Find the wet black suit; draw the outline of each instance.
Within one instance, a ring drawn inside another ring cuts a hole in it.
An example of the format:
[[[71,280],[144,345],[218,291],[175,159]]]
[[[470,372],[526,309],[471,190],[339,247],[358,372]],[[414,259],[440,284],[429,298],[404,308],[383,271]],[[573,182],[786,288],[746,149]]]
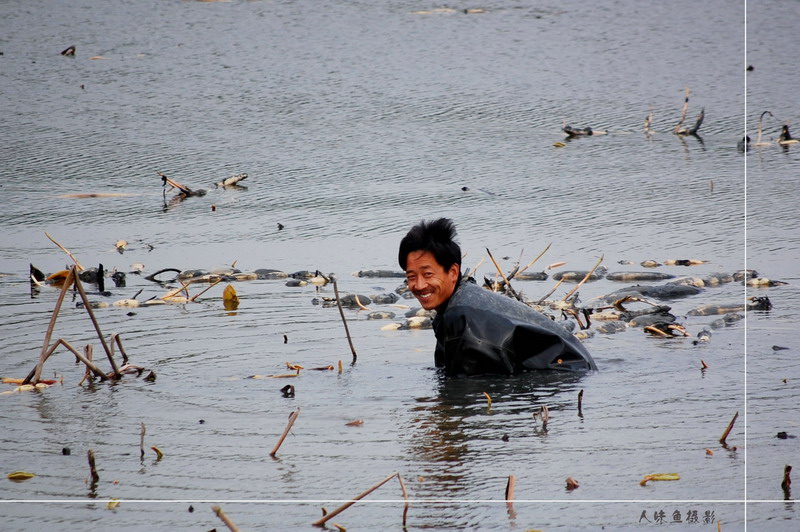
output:
[[[438,309],[433,325],[437,340],[435,363],[437,367],[443,367],[448,376],[491,374],[511,374],[531,370],[551,369],[569,371],[597,369],[596,364],[580,340],[550,319],[526,305],[501,294],[494,293],[465,280],[459,280],[454,292],[448,301]]]

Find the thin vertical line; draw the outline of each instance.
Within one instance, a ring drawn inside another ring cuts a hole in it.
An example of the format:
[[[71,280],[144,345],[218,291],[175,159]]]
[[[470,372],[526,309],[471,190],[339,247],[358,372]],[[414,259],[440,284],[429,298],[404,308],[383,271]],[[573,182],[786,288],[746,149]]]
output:
[[[744,58],[743,72],[744,80],[743,87],[744,91],[743,106],[744,104],[743,122],[745,149],[743,155],[744,203],[743,207],[744,221],[743,235],[744,243],[744,263],[745,275],[748,268],[747,256],[747,221],[748,217],[747,208],[747,144],[746,140],[747,132],[747,11],[747,0],[743,1],[744,12]],[[744,320],[744,343],[743,347],[744,363],[744,437],[744,505],[743,512],[745,532],[747,531],[747,514],[748,506],[747,483],[747,452],[748,448],[747,441],[748,418],[747,369],[747,330],[748,326],[746,306],[747,285],[745,281],[743,285],[743,296],[745,305]]]

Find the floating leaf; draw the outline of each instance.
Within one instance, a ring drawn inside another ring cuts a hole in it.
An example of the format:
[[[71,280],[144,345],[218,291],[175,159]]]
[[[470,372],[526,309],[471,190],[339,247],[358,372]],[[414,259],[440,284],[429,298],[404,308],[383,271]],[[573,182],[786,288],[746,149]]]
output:
[[[641,486],[645,486],[648,481],[671,481],[680,480],[680,475],[677,473],[666,473],[664,474],[656,474],[646,475],[640,483]]]
[[[112,510],[116,508],[120,503],[120,499],[113,499],[109,500],[106,506],[107,509]]]
[[[364,424],[364,420],[363,419],[360,419],[356,420],[346,423],[346,426],[360,426]]]
[[[10,480],[17,481],[24,481],[32,478],[36,476],[35,474],[23,471],[16,471],[6,475]]]

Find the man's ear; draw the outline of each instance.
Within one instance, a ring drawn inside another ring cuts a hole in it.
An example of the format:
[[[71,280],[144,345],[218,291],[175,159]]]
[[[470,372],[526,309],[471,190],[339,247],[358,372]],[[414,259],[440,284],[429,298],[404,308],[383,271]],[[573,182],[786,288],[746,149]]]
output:
[[[448,273],[448,276],[452,277],[457,280],[459,273],[460,275],[460,265],[455,263],[451,265],[451,266],[447,273]]]

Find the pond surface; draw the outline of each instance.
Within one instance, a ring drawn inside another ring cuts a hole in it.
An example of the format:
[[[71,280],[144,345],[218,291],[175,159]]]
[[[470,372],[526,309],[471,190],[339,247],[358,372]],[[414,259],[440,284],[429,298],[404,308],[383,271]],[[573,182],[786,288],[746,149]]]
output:
[[[315,302],[335,295],[332,285],[288,287],[285,279],[222,282],[187,304],[93,310],[104,335],[118,333],[131,362],[147,369],[116,382],[81,382],[84,370],[62,346],[45,365],[44,376],[64,381],[43,390],[0,395],[0,460],[4,474],[20,470],[38,475],[22,483],[2,479],[0,514],[4,530],[180,530],[224,529],[211,507],[217,504],[242,529],[314,530],[313,521],[398,471],[411,499],[406,524],[410,530],[647,530],[662,521],[679,530],[796,530],[794,497],[781,489],[784,467],[797,461],[800,444],[797,286],[800,147],[774,144],[782,124],[799,122],[795,38],[800,4],[786,1],[739,2],[529,2],[502,0],[489,4],[339,1],[79,1],[56,4],[44,0],[0,5],[0,89],[3,99],[0,189],[5,199],[0,218],[0,377],[23,378],[36,364],[59,292],[53,285],[30,290],[29,263],[49,274],[73,263],[48,234],[84,264],[128,273],[124,288],[105,280],[111,295],[89,294],[99,302],[160,297],[179,284],[150,282],[144,277],[165,268],[335,272],[340,292],[373,295],[394,292],[403,279],[358,277],[353,272],[371,269],[397,270],[397,244],[413,223],[445,215],[456,221],[466,266],[493,280],[489,249],[506,273],[549,249],[530,271],[590,270],[601,258],[608,271],[643,271],[643,260],[701,259],[705,264],[655,268],[679,278],[751,268],[786,285],[752,288],[733,282],[705,288],[699,295],[665,301],[688,331],[688,338],[656,338],[635,327],[613,334],[598,332],[584,340],[600,371],[578,376],[539,374],[444,381],[433,367],[433,331],[383,329],[402,320],[413,299],[369,308],[396,312],[394,320],[367,320],[367,310],[344,310],[358,357],[354,364],[338,310]],[[395,479],[330,521],[352,530],[402,529],[403,493]],[[52,334],[81,349],[89,343],[102,369],[109,367],[89,317],[70,291]],[[712,328],[720,316],[693,316],[688,311],[706,304],[741,304],[751,296],[769,296],[773,310],[743,312],[744,319]],[[602,279],[579,287],[582,304],[631,284]],[[511,282],[528,300],[539,300],[556,285],[551,279]],[[673,135],[689,87],[687,127],[705,110],[699,137]],[[157,173],[208,194],[179,201]],[[765,110],[762,145],[741,154],[736,146],[745,129],[755,142],[759,117]],[[565,140],[563,123],[609,133]],[[292,411],[298,418],[274,459],[270,455]],[[225,309],[222,290],[230,283],[239,295],[238,309]],[[653,473],[680,473],[679,481],[639,483]],[[217,188],[214,183],[243,172],[242,188]],[[504,491],[510,475],[516,476],[515,503],[507,507]],[[297,377],[247,378],[289,373],[286,362],[305,366]],[[95,454],[99,480],[91,482],[86,453]],[[564,282],[549,299],[561,300],[576,284]],[[549,407],[547,431],[532,414]],[[718,440],[738,411],[725,447]],[[694,343],[703,328],[713,331],[709,342]],[[141,424],[146,424],[145,455],[140,457]],[[652,135],[642,128],[652,111]],[[567,491],[567,476],[581,485]],[[60,55],[73,44],[75,57]]]

